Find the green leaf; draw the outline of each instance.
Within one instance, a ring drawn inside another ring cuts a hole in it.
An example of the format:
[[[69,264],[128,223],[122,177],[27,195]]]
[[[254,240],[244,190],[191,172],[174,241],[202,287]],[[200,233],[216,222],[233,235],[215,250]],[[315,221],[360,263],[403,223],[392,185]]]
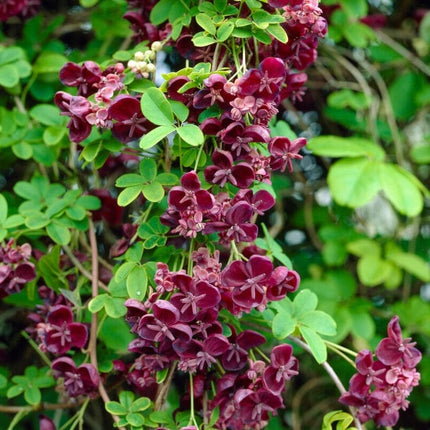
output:
[[[216,34],[216,27],[213,22],[209,15],[202,13],[198,13],[195,18],[199,26],[209,33],[209,34],[214,35]]]
[[[101,208],[101,202],[99,198],[95,196],[87,195],[82,195],[84,196],[80,196],[75,203],[83,207],[84,209],[89,210],[97,210]]]
[[[430,164],[430,144],[421,144],[412,147],[410,153],[410,155],[413,161],[419,164]]]
[[[126,206],[128,205],[138,198],[139,195],[142,191],[142,185],[137,185],[135,186],[128,187],[121,191],[121,192],[118,197],[117,202],[119,206]]]
[[[321,136],[311,139],[308,143],[306,147],[316,154],[316,155],[330,157],[357,157],[364,156],[382,161],[384,159],[385,153],[382,147],[367,139],[356,137],[350,137],[346,138],[330,135],[325,136]]]
[[[271,24],[267,27],[266,31],[270,34],[276,39],[280,41],[282,43],[287,43],[288,41],[288,36],[286,32],[282,26],[278,24]]]
[[[54,219],[47,225],[46,230],[51,239],[56,243],[62,245],[67,245],[71,239],[71,235],[68,227],[61,222],[55,219]]]
[[[205,36],[204,34],[198,33],[193,36],[192,41],[195,47],[203,47],[208,46],[217,42],[213,37]]]
[[[349,17],[354,18],[361,18],[367,15],[368,10],[368,6],[366,0],[341,0],[341,4],[342,8],[347,14]]]
[[[142,188],[142,192],[145,198],[149,201],[154,202],[158,202],[162,200],[165,194],[163,186],[160,183],[156,182],[151,182],[153,183],[143,185],[141,188]]]
[[[381,255],[381,247],[375,240],[367,239],[359,239],[349,243],[346,246],[348,252],[354,255],[359,256],[372,255],[377,257]]]
[[[126,279],[126,278],[131,271],[136,265],[136,261],[128,261],[119,266],[119,267],[115,273],[115,280],[116,282],[120,282]]]
[[[30,386],[25,389],[24,393],[24,397],[27,403],[31,405],[37,405],[40,403],[41,399],[41,393],[38,387],[34,386]]]
[[[7,398],[11,398],[15,397],[19,395],[24,391],[24,387],[20,385],[13,385],[8,389],[6,394]]]
[[[200,128],[196,125],[192,124],[185,124],[180,127],[176,128],[179,135],[184,141],[190,145],[195,146],[199,146],[203,145],[205,139],[203,133]]]
[[[49,52],[42,52],[40,56],[37,59],[33,67],[34,71],[40,74],[51,73],[58,73],[64,64],[69,60],[64,56],[60,54]]]
[[[380,180],[380,176],[379,172],[381,163],[363,158],[352,158],[340,160],[333,164],[329,172],[327,180],[334,199],[338,204],[351,207],[358,207],[366,204],[375,196],[381,187]]]
[[[174,122],[174,118],[172,109],[170,104],[167,100],[163,92],[159,89],[155,87],[147,89],[143,95],[141,99],[141,108],[144,116],[150,121],[154,124],[162,126],[171,126]]]
[[[96,313],[98,312],[105,307],[106,303],[110,297],[108,294],[101,294],[97,296],[93,298],[92,298],[88,304],[88,308],[91,313]]]
[[[161,0],[157,2],[156,3],[155,5],[152,9],[150,13],[150,19],[152,24],[157,25],[161,24],[162,23],[168,19],[169,14],[172,7],[172,0]]]
[[[152,403],[150,399],[146,397],[140,397],[133,402],[129,409],[132,412],[141,412],[147,409],[151,406],[151,402]]]
[[[142,149],[146,150],[151,148],[171,133],[175,131],[175,127],[172,125],[162,125],[152,130],[141,138],[139,145]]]
[[[114,319],[122,317],[126,314],[127,310],[125,306],[124,305],[124,299],[122,298],[118,298],[108,297],[105,304],[105,308],[107,315]]]
[[[151,158],[144,158],[139,164],[139,169],[143,182],[152,182],[155,178],[157,174],[157,166],[155,160]]]
[[[357,266],[357,273],[361,282],[367,286],[375,286],[381,283],[386,279],[390,272],[390,267],[388,263],[380,258],[374,255],[365,255],[358,261]]]
[[[63,125],[63,119],[60,115],[60,111],[58,107],[54,105],[48,104],[38,104],[32,108],[29,113],[31,118],[42,124],[47,126],[58,127]]]
[[[411,181],[409,177],[404,173],[403,169],[399,166],[391,164],[382,164],[380,171],[380,181],[385,194],[396,209],[402,214],[412,217],[417,215],[422,211],[424,203],[423,196],[415,183]]]
[[[387,254],[386,258],[396,264],[396,265],[424,282],[430,282],[430,265],[424,260],[415,254],[403,252],[391,252]]]
[[[324,363],[327,359],[327,349],[325,344],[322,338],[313,330],[305,326],[299,326],[299,329],[304,339],[308,345],[314,357],[319,364]]]
[[[17,227],[23,224],[24,224],[25,220],[23,216],[19,214],[15,214],[10,216],[4,221],[3,226],[4,228],[9,229]]]
[[[231,35],[234,29],[234,23],[230,20],[221,24],[219,28],[218,27],[217,32],[216,34],[218,42],[223,42],[227,40]]]
[[[33,146],[28,143],[24,141],[22,141],[17,143],[12,146],[12,150],[16,157],[25,160],[29,160],[33,155]]]
[[[156,181],[165,186],[173,186],[177,184],[178,182],[178,178],[176,174],[165,172],[161,172],[163,173],[158,174],[156,178]]]
[[[309,290],[303,290],[298,293],[293,302],[295,311],[295,315],[296,315],[298,319],[303,315],[307,313],[316,309],[318,303],[318,299],[317,295]]]
[[[67,217],[73,220],[79,221],[84,219],[85,218],[86,218],[87,214],[86,210],[83,207],[76,205],[69,207],[65,210]]]
[[[305,314],[300,317],[299,324],[303,324],[312,329],[316,332],[323,335],[332,336],[336,335],[336,324],[332,317],[328,314],[322,311],[316,310]]]
[[[98,2],[100,0],[79,0],[80,5],[85,8],[89,8],[95,6]]]
[[[66,128],[64,127],[59,127],[49,126],[44,130],[43,135],[43,141],[44,141],[46,145],[51,146],[57,145],[62,139],[64,136],[66,132]]]
[[[273,318],[272,327],[272,331],[275,338],[279,340],[285,339],[286,337],[294,332],[298,320],[295,319],[288,313],[281,311]]]
[[[0,195],[0,223],[3,224],[7,218],[8,210],[8,204],[6,199],[1,193]]]
[[[349,22],[348,25],[343,28],[343,35],[350,45],[354,47],[360,48],[364,48],[368,46],[371,41],[376,40],[376,36],[373,30],[368,26],[360,22]]]
[[[13,87],[19,83],[19,74],[17,69],[14,65],[7,64],[5,65],[0,66],[0,86],[4,87],[9,88]]]
[[[321,430],[345,430],[349,429],[354,430],[356,429],[348,426],[353,422],[353,417],[349,414],[345,412],[338,410],[340,411],[333,411],[325,414]],[[333,429],[332,425],[337,422],[335,429]]]
[[[148,279],[146,270],[144,266],[138,265],[131,270],[132,271],[128,274],[126,282],[129,297],[138,300],[143,300],[146,296]]]
[[[145,424],[145,420],[141,414],[135,413],[128,413],[126,417],[125,417],[129,425],[133,426],[134,427],[141,427]]]
[[[116,180],[115,185],[115,186],[120,187],[129,187],[138,186],[140,187],[143,183],[144,182],[142,176],[138,174],[133,173],[129,173],[121,176]]]
[[[174,114],[180,122],[185,122],[189,115],[189,110],[187,106],[180,102],[175,100],[168,100],[171,105]]]
[[[21,59],[25,59],[25,52],[21,47],[15,46],[11,46],[6,48],[5,48],[1,51],[0,52],[0,65],[3,65],[7,63],[11,63]]]
[[[113,401],[110,401],[105,403],[105,407],[107,412],[114,415],[125,415],[128,413],[128,409],[121,404],[117,402]]]
[[[389,88],[389,94],[394,113],[397,119],[403,120],[407,120],[415,114],[418,108],[418,105],[416,101],[416,94],[419,94],[426,83],[424,76],[420,74],[412,72],[405,72],[404,74],[396,78]]]
[[[26,215],[25,224],[28,228],[35,230],[41,229],[42,228],[48,225],[50,221],[48,217],[43,213],[39,211],[35,210],[34,211],[30,210],[31,211],[26,211]]]

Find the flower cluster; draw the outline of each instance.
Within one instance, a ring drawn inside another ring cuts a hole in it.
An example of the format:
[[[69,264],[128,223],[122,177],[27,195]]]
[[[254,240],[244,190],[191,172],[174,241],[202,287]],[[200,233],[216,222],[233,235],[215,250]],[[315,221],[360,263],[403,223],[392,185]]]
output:
[[[23,19],[27,19],[33,16],[38,12],[42,0],[4,0],[0,2],[0,21],[7,21],[9,18],[17,16]]]
[[[29,282],[36,278],[36,273],[34,264],[29,261],[31,255],[32,249],[30,244],[26,243],[22,245],[16,245],[14,239],[10,239],[6,245],[0,247],[0,299],[1,299],[13,293],[19,292]]]
[[[212,256],[207,248],[201,248],[192,253],[193,275],[189,275],[183,270],[171,272],[165,263],[158,263],[155,278],[156,288],[144,303],[130,298],[125,304],[127,308],[126,320],[131,324],[131,330],[140,337],[131,343],[129,349],[140,354],[129,371],[128,380],[147,396],[156,391],[156,372],[169,367],[176,361],[179,370],[191,373],[195,384],[194,397],[201,403],[204,391],[212,380],[219,387],[210,408],[221,407],[223,419],[217,424],[222,428],[255,428],[268,418],[268,412],[275,413],[283,404],[281,395],[288,380],[298,372],[298,362],[292,355],[291,345],[281,345],[272,349],[270,365],[254,360],[249,352],[266,343],[265,337],[259,333],[248,329],[238,333],[234,326],[229,325],[229,333],[224,332],[220,312],[224,309],[236,316],[254,309],[263,310],[268,300],[280,300],[298,287],[299,278],[297,273],[282,266],[275,268],[266,256],[253,255],[246,263],[239,260],[234,261],[222,269],[218,250]],[[223,376],[216,376],[217,362],[224,369]],[[238,426],[241,420],[245,427]]]
[[[363,423],[373,419],[378,426],[395,426],[399,417],[399,409],[405,410],[409,403],[407,399],[413,388],[419,384],[420,376],[415,367],[421,359],[422,355],[410,338],[403,339],[399,322],[399,318],[395,315],[388,324],[388,337],[381,340],[376,349],[376,361],[371,352],[367,350],[361,351],[356,358],[357,373],[350,380],[349,390],[340,397],[339,402],[358,408],[357,417]]]

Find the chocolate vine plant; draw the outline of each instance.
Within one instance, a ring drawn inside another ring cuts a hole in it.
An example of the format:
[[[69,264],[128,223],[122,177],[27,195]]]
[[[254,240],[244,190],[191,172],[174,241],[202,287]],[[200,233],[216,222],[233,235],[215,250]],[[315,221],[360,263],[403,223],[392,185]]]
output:
[[[105,45],[103,60],[66,58],[54,42],[51,51],[38,52],[29,35],[37,28],[46,39],[59,28],[57,23],[45,29],[37,16],[30,20],[21,46],[4,45],[0,53],[0,81],[15,106],[1,109],[2,145],[11,156],[32,164],[23,177],[13,179],[12,193],[0,194],[0,298],[13,309],[22,307],[21,335],[33,349],[31,364],[14,375],[6,370],[0,374],[0,389],[9,403],[0,408],[11,416],[3,426],[11,430],[32,422],[42,430],[99,428],[183,430],[286,428],[289,391],[306,383],[300,376],[301,357],[307,354],[322,367],[339,391],[339,408],[320,417],[321,428],[364,428],[367,422],[386,427],[395,426],[421,376],[416,367],[423,356],[410,337],[403,338],[398,316],[385,314],[386,336],[356,352],[336,341],[337,325],[333,315],[318,308],[318,294],[300,286],[300,276],[275,237],[277,228],[271,214],[280,201],[285,175],[295,182],[294,170],[306,151],[307,138],[297,137],[282,117],[306,96],[307,69],[316,62],[318,42],[326,36],[328,27],[318,0],[128,0],[123,18],[133,31],[117,50],[108,56]],[[336,136],[315,138],[309,147],[320,156],[353,157],[338,161],[330,170],[329,185],[337,203],[358,207],[382,188],[398,212],[415,217],[421,210],[425,187],[405,167],[386,162],[380,146],[358,138],[336,146]],[[0,6],[0,19],[27,19],[36,13],[39,1],[4,1]],[[373,179],[374,169],[385,172],[384,179],[363,189],[359,200],[352,186],[345,191],[335,180],[352,182],[364,168]],[[327,348],[340,356],[355,372],[345,389],[344,380],[327,361]],[[388,177],[415,189],[419,202],[412,207],[403,203]],[[373,247],[357,240],[350,253]],[[91,412],[102,401],[103,418]],[[104,16],[108,23],[110,6],[105,2]],[[173,58],[171,70],[161,71],[169,60]],[[371,40],[371,29],[362,31]],[[85,7],[98,2],[82,1]]]

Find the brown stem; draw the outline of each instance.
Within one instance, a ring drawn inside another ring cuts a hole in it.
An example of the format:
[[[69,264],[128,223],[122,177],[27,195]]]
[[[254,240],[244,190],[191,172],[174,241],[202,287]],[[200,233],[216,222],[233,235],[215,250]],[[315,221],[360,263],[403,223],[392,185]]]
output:
[[[346,391],[343,385],[335,371],[327,361],[320,364],[326,371],[342,395]],[[307,352],[312,354],[310,347],[304,342],[300,339],[294,336],[290,335],[288,339],[295,343]],[[355,424],[358,430],[363,430],[364,428],[361,423],[356,416],[356,412],[354,408],[348,406],[349,409],[354,419]]]
[[[98,277],[99,273],[98,266],[98,251],[94,225],[91,218],[89,220],[89,236],[91,249],[92,265],[92,297],[95,298],[98,294],[98,288],[99,282]],[[97,350],[96,352],[97,337],[98,315],[97,313],[93,313],[91,318],[90,337],[88,348],[91,364],[98,370]],[[101,380],[100,380],[98,389],[99,393],[105,404],[110,401],[108,394]],[[111,414],[112,418],[117,425],[119,421],[119,416]],[[117,428],[125,430],[122,426]]]
[[[88,279],[92,281],[93,277],[93,275],[87,270],[84,267],[76,257],[73,253],[73,252],[67,245],[63,245],[63,248],[66,253],[72,262],[81,273],[83,275]],[[108,292],[108,288],[104,283],[97,279],[97,283],[98,287]]]

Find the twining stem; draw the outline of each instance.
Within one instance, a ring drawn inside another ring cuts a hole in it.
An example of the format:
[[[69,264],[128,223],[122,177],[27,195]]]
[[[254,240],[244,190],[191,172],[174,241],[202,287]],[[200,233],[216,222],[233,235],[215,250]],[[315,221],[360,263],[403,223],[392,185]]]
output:
[[[326,371],[342,395],[347,392],[346,391],[343,385],[335,371],[327,361],[320,364]],[[307,352],[312,355],[312,351],[308,345],[300,339],[294,336],[290,335],[288,339],[295,343]],[[354,408],[350,406],[348,406],[352,416],[353,416],[354,420],[357,430],[364,430],[363,426],[356,416],[356,412]]]
[[[98,251],[94,225],[91,219],[89,219],[89,236],[91,249],[92,265],[92,298],[95,298],[98,294],[99,277],[98,262]],[[97,313],[93,313],[91,318],[90,337],[88,348],[91,364],[98,370],[98,364],[96,347],[97,341],[97,333],[98,317]],[[110,401],[110,399],[101,380],[100,380],[98,389],[99,393],[105,404]],[[117,425],[119,421],[119,416],[110,414]],[[117,427],[123,430],[126,430],[122,427]]]

